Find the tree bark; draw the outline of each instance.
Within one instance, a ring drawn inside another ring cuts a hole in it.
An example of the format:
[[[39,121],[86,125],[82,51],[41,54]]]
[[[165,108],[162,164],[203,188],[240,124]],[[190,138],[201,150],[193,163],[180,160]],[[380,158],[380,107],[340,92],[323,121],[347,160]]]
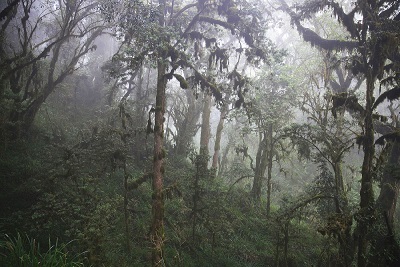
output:
[[[187,156],[189,148],[193,138],[196,134],[198,130],[197,123],[199,119],[201,111],[201,106],[196,101],[194,96],[192,92],[187,90],[186,93],[186,97],[189,105],[185,109],[184,119],[182,121],[178,121],[176,126],[177,130],[176,138],[175,139],[176,145],[174,150],[175,154],[182,156]]]
[[[373,160],[375,152],[374,141],[374,132],[372,114],[372,108],[374,100],[373,94],[374,88],[374,80],[371,69],[369,69],[366,75],[367,86],[366,91],[366,103],[364,123],[364,138],[363,145],[364,157],[362,167],[362,173],[360,195],[360,219],[358,222],[358,267],[363,267],[367,266],[367,255],[370,243],[367,237],[372,223],[371,219],[374,205],[374,198],[372,184],[372,176]]]
[[[400,178],[398,174],[396,174],[399,164],[400,152],[400,146],[399,142],[394,141],[389,156],[389,158],[384,170],[381,185],[381,190],[375,206],[378,220],[375,226],[378,228],[374,232],[374,237],[371,246],[371,257],[368,259],[373,266],[399,266],[400,262],[400,247],[394,235],[394,215],[399,194],[400,182]],[[381,231],[386,228],[386,233]]]
[[[218,163],[220,152],[220,146],[222,134],[223,129],[224,125],[225,118],[227,114],[227,110],[228,110],[226,103],[222,108],[221,110],[219,122],[217,128],[215,141],[214,148],[214,152],[212,162],[212,167],[215,171],[215,173],[217,173]]]
[[[153,182],[152,186],[153,190],[152,211],[152,221],[150,235],[150,240],[152,244],[152,266],[156,267],[165,266],[163,255],[164,231],[164,225],[163,221],[164,213],[163,186],[164,161],[165,153],[163,146],[165,102],[165,91],[167,82],[165,77],[166,71],[166,64],[163,62],[165,51],[162,51],[158,62],[157,89],[155,115],[154,138],[154,150],[153,173]]]
[[[227,165],[228,160],[228,156],[230,149],[232,145],[232,143],[231,139],[230,139],[224,150],[222,154],[222,158],[219,164],[219,175],[221,175],[225,173]]]
[[[200,154],[203,155],[208,155],[209,153],[209,149],[208,144],[209,146],[210,132],[210,124],[211,104],[211,95],[209,94],[205,94],[204,99],[202,115],[201,135],[200,138]]]
[[[271,201],[272,183],[271,185],[272,176],[273,156],[274,156],[273,133],[272,131],[273,129],[272,123],[268,125],[268,130],[267,151],[268,155],[267,156],[268,160],[267,167],[267,209],[267,216],[271,215],[270,214],[271,206]]]
[[[267,147],[266,132],[262,133],[263,137],[259,144],[259,145],[256,157],[256,165],[254,169],[254,177],[252,189],[251,194],[253,198],[256,202],[260,203],[261,197],[262,180],[264,176],[268,163],[268,156]]]

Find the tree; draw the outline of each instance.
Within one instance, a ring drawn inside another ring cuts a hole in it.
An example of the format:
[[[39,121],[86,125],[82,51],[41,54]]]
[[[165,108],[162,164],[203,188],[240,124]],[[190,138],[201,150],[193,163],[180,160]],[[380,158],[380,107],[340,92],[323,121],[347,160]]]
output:
[[[307,123],[301,124],[293,124],[288,130],[288,135],[299,150],[299,155],[304,158],[310,159],[318,165],[318,172],[313,183],[315,188],[316,193],[327,198],[323,201],[328,204],[321,208],[320,216],[324,217],[323,213],[327,213],[326,225],[321,233],[336,236],[339,244],[339,255],[338,260],[342,266],[350,266],[353,259],[353,254],[354,248],[351,234],[352,216],[347,197],[348,191],[343,169],[346,155],[354,145],[354,138],[353,133],[354,123],[350,120],[342,118],[340,123],[331,116],[330,107],[331,103],[326,95],[322,96],[320,92],[313,92],[309,89],[304,98],[302,108],[308,118]],[[340,221],[340,227],[335,227],[335,223]]]
[[[255,160],[253,159],[248,151],[248,146],[241,147],[238,151],[244,154],[245,157],[249,157],[254,176],[251,193],[252,197],[256,202],[260,202],[263,182],[266,177],[267,197],[267,213],[269,216],[271,205],[272,181],[272,170],[274,161],[279,161],[285,150],[284,138],[284,128],[290,123],[292,115],[292,104],[294,104],[295,94],[295,89],[287,87],[287,83],[279,77],[279,73],[282,69],[282,58],[280,58],[262,71],[257,78],[254,83],[249,103],[246,107],[246,110],[249,122],[249,127],[258,137],[258,142]]]
[[[170,98],[174,102],[170,106],[168,117],[172,118],[173,126],[176,130],[169,129],[169,134],[171,135],[174,146],[172,153],[174,155],[187,157],[190,151],[190,147],[192,146],[192,140],[198,131],[199,127],[197,123],[200,117],[201,110],[200,103],[196,99],[194,93],[189,90],[186,90],[182,93],[173,90],[173,95],[171,94]]]
[[[208,35],[217,33],[217,29],[229,33],[237,39],[236,44],[242,45],[238,53],[245,53],[249,61],[255,62],[265,59],[270,47],[265,41],[263,30],[261,26],[261,16],[255,7],[246,4],[228,0],[207,3],[202,1],[189,3],[182,7],[183,3],[177,3],[173,1],[159,0],[157,9],[139,2],[124,3],[120,19],[120,28],[125,33],[123,44],[125,44],[124,57],[120,57],[121,64],[125,64],[127,73],[135,69],[143,62],[149,60],[153,62],[157,70],[156,101],[152,111],[154,115],[153,201],[152,206],[153,219],[151,226],[150,240],[153,248],[152,266],[163,266],[163,244],[164,240],[163,219],[163,180],[165,151],[163,147],[164,135],[165,93],[168,81],[175,78],[183,89],[187,89],[189,84],[187,80],[192,79],[198,88],[213,95],[217,102],[222,101],[222,94],[216,81],[200,70],[196,64],[196,60],[200,53],[200,48],[207,50],[209,64],[213,62],[219,65],[220,73],[229,68],[228,60],[230,51],[217,42],[217,36]],[[180,69],[190,69],[191,78],[182,76]],[[114,7],[112,1],[102,9],[106,12],[112,11]]]
[[[39,109],[51,93],[73,72],[85,65],[85,60],[90,52],[96,49],[95,41],[97,37],[104,33],[108,25],[102,21],[96,9],[98,5],[97,1],[59,1],[55,3],[45,3],[35,0],[22,0],[20,1],[12,1],[1,13],[2,26],[0,32],[1,43],[0,48],[0,82],[1,86],[0,97],[2,107],[1,116],[3,117],[1,127],[3,136],[17,138],[26,134],[29,130]]]
[[[310,1],[297,7],[296,12],[282,0],[282,7],[290,16],[299,33],[303,36],[304,40],[327,51],[340,50],[355,51],[349,59],[353,73],[364,75],[366,84],[365,95],[365,104],[361,112],[363,117],[362,141],[364,156],[362,167],[362,174],[360,196],[360,213],[358,219],[358,266],[366,266],[368,262],[368,254],[370,243],[367,237],[373,223],[372,216],[374,204],[373,183],[373,174],[375,150],[374,141],[373,113],[379,101],[374,98],[376,81],[385,82],[385,76],[395,71],[399,56],[399,45],[397,28],[400,17],[398,13],[399,3],[395,1],[356,1],[347,14],[344,8],[338,3],[334,1]],[[314,31],[303,26],[302,22],[322,10],[331,10],[337,20],[347,31],[349,40],[331,40],[319,35]],[[356,20],[356,15],[361,17]]]

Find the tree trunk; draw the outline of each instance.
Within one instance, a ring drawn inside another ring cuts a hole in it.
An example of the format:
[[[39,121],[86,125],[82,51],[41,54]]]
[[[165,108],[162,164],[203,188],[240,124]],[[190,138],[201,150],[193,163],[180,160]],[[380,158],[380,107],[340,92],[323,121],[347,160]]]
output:
[[[222,132],[224,125],[224,121],[227,114],[227,105],[225,104],[222,108],[221,110],[219,122],[217,127],[215,143],[214,148],[214,153],[212,161],[212,167],[215,171],[216,175],[217,173],[218,163],[220,152],[220,146],[222,134]]]
[[[232,145],[232,143],[231,138],[228,142],[228,143],[223,152],[221,161],[219,163],[219,173],[217,173],[221,176],[225,171],[227,167],[228,157],[229,151]]]
[[[400,266],[400,248],[394,234],[394,215],[399,194],[400,178],[398,174],[396,174],[396,169],[399,165],[400,151],[400,146],[399,142],[394,141],[390,153],[389,158],[384,170],[381,185],[381,189],[380,194],[376,202],[376,206],[378,220],[376,224],[377,229],[374,231],[374,238],[372,242],[371,249],[372,254],[370,258],[370,264],[377,266]],[[386,231],[382,231],[382,229],[386,229]]]
[[[366,103],[364,125],[364,138],[363,145],[364,157],[362,167],[362,174],[360,194],[360,219],[358,222],[358,267],[363,267],[367,266],[367,256],[369,244],[370,243],[367,237],[372,223],[371,221],[374,205],[374,200],[372,184],[372,176],[373,160],[375,152],[374,141],[374,134],[372,114],[372,108],[374,100],[373,94],[374,88],[374,79],[370,69],[366,76],[367,85],[366,92]]]
[[[155,114],[154,137],[154,149],[153,172],[153,182],[152,186],[153,190],[152,213],[152,221],[150,235],[150,240],[152,244],[152,266],[165,266],[163,255],[164,229],[163,222],[164,213],[163,190],[163,184],[164,162],[165,152],[163,148],[164,127],[165,99],[166,80],[165,76],[166,72],[166,64],[163,62],[165,51],[162,51],[158,62],[157,89]]]
[[[254,171],[254,177],[252,189],[251,194],[253,198],[256,202],[260,203],[261,197],[262,180],[264,176],[267,167],[268,157],[267,147],[266,143],[267,143],[266,137],[266,133],[263,133],[264,137],[260,142],[259,144],[258,151],[256,157],[256,165]]]
[[[124,163],[123,161],[124,167],[124,218],[126,239],[127,251],[129,255],[131,252],[131,243],[130,239],[129,222],[128,200],[128,184],[129,174],[127,168],[127,164],[125,156],[124,159]]]
[[[339,245],[339,250],[340,264],[345,267],[351,266],[354,258],[354,244],[351,233],[352,217],[349,213],[348,206],[348,202],[345,193],[343,180],[342,167],[342,163],[341,159],[337,159],[333,164],[335,181],[335,195],[334,199],[337,216],[341,219],[342,226],[342,230],[338,233],[337,237]]]
[[[186,97],[188,102],[188,106],[184,115],[184,119],[178,123],[177,128],[177,132],[175,140],[176,144],[174,151],[176,155],[187,156],[189,148],[193,138],[196,134],[198,130],[197,125],[200,116],[201,110],[199,103],[195,99],[192,92],[187,90],[186,93]]]
[[[11,122],[10,126],[7,131],[12,139],[18,139],[27,135],[33,124],[35,118],[42,105],[53,90],[48,89],[50,90],[46,90],[43,96],[37,98],[24,110],[19,110],[16,108],[11,112],[9,120]],[[17,108],[21,103],[16,103]]]
[[[192,212],[192,237],[194,244],[196,241],[196,229],[198,221],[199,213],[200,208],[199,207],[201,200],[201,189],[200,182],[203,181],[209,177],[208,166],[208,154],[209,152],[208,147],[210,136],[210,124],[211,102],[211,95],[205,93],[204,98],[202,120],[201,132],[200,141],[200,153],[196,157],[196,173],[194,179],[193,207]]]
[[[269,124],[268,129],[268,136],[267,145],[268,149],[267,151],[268,153],[267,158],[268,156],[267,171],[267,216],[271,215],[270,214],[271,204],[271,196],[272,186],[271,182],[272,178],[272,169],[274,152],[273,137],[273,131],[272,133],[273,128],[272,124]]]
[[[208,148],[210,136],[210,124],[211,104],[211,95],[207,94],[205,94],[204,99],[202,117],[201,133],[200,140],[200,154],[203,155],[208,155],[209,153],[209,148]]]
[[[290,220],[289,220],[285,222],[284,227],[284,266],[286,267],[290,266],[288,264],[288,256],[289,238],[289,230]]]

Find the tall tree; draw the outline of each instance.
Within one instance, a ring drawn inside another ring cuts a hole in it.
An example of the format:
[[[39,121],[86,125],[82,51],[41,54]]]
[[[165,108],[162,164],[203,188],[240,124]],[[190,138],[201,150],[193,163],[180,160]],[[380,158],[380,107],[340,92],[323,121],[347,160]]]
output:
[[[365,104],[362,111],[363,123],[362,141],[364,156],[362,167],[362,174],[360,196],[360,213],[358,217],[358,266],[363,267],[368,265],[368,253],[370,246],[370,242],[367,237],[372,225],[374,201],[373,182],[373,174],[375,150],[374,143],[374,136],[373,113],[377,103],[374,97],[376,81],[383,81],[386,74],[394,71],[399,60],[399,51],[398,26],[400,18],[398,11],[400,5],[399,1],[356,1],[348,13],[337,1],[310,1],[291,9],[283,0],[281,0],[282,7],[290,16],[294,25],[305,41],[309,42],[313,45],[329,51],[338,50],[345,50],[354,51],[354,54],[350,57],[351,65],[354,74],[362,73],[365,78],[366,87],[365,92]],[[330,10],[347,32],[350,40],[334,40],[326,39],[301,23],[322,10]],[[395,94],[391,99],[395,99],[399,94]]]
[[[1,41],[0,46],[0,100],[3,107],[1,112],[2,120],[2,134],[17,137],[26,134],[30,128],[39,109],[51,93],[72,73],[85,64],[84,58],[96,48],[95,39],[106,31],[107,24],[102,21],[97,10],[98,2],[90,0],[45,2],[34,0],[22,0],[20,1],[12,1],[0,14],[1,25],[0,34]]]
[[[143,61],[150,60],[154,62],[157,70],[156,103],[152,110],[154,114],[154,141],[152,222],[151,226],[150,239],[153,249],[152,266],[165,266],[163,255],[164,232],[163,227],[163,180],[165,152],[163,148],[164,130],[165,99],[168,80],[175,78],[184,90],[190,86],[187,80],[192,80],[195,88],[213,95],[217,102],[222,101],[222,93],[216,81],[209,76],[207,70],[201,70],[196,62],[201,55],[203,50],[208,59],[209,64],[213,63],[218,66],[221,73],[230,68],[228,58],[233,51],[246,54],[248,61],[257,62],[264,60],[271,49],[271,44],[265,41],[265,36],[260,12],[247,3],[228,0],[212,2],[202,1],[197,1],[186,3],[179,3],[175,1],[159,0],[157,8],[138,1],[123,3],[119,17],[121,22],[119,26],[125,34],[122,41],[124,45],[123,56],[115,56],[116,60],[126,67],[124,71],[132,73]],[[236,39],[235,45],[242,47],[239,51],[223,46],[224,40],[217,38],[217,30],[223,31]],[[102,7],[105,14],[118,8],[112,0]],[[184,77],[180,69],[189,69],[192,77]],[[109,18],[116,18],[115,13],[111,12]]]
[[[283,129],[290,123],[293,115],[293,107],[295,96],[295,89],[287,87],[287,83],[279,77],[278,73],[282,70],[283,58],[279,58],[273,63],[262,71],[253,83],[254,89],[251,90],[251,94],[250,101],[246,108],[250,128],[258,137],[258,142],[256,155],[254,161],[246,148],[241,151],[246,156],[250,158],[250,163],[254,173],[254,178],[251,193],[252,197],[256,202],[260,202],[262,194],[262,187],[265,182],[267,190],[267,213],[270,213],[271,204],[272,182],[272,172],[274,161],[279,161],[281,155],[285,149],[283,137],[284,133]]]
[[[173,99],[173,103],[170,107],[168,116],[172,119],[173,126],[177,131],[169,130],[172,137],[172,140],[175,144],[174,148],[172,152],[174,155],[186,157],[190,151],[190,149],[192,146],[192,140],[198,131],[199,127],[198,122],[201,112],[201,107],[199,101],[197,101],[193,92],[189,90],[186,90],[182,93],[174,91],[174,96],[169,97]]]

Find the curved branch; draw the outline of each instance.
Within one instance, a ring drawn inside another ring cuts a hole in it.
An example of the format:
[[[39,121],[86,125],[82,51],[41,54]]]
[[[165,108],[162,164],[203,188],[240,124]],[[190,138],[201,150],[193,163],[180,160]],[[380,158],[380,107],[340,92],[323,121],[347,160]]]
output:
[[[227,192],[229,194],[230,191],[232,190],[233,186],[242,180],[246,178],[254,178],[254,176],[252,175],[247,175],[243,176],[237,179],[229,188]]]
[[[197,3],[192,3],[194,4],[189,4],[184,7],[181,9],[174,15],[172,20],[171,21],[171,22],[175,20],[178,17],[184,12],[189,9],[193,7],[196,7],[197,5]]]
[[[323,38],[313,31],[305,27],[300,23],[301,17],[293,11],[290,8],[284,0],[280,0],[281,4],[281,9],[287,13],[291,17],[292,21],[296,26],[298,32],[302,35],[304,40],[312,45],[329,51],[334,50],[353,50],[359,46],[358,42],[352,41],[348,41],[332,40]],[[346,23],[347,24],[351,16],[345,14],[336,3],[327,4],[332,7],[342,23]],[[349,30],[353,37],[354,29]],[[346,17],[346,16],[350,16],[350,17]]]
[[[220,20],[215,19],[210,17],[204,16],[199,16],[198,19],[199,22],[206,22],[211,24],[220,26],[226,29],[228,29],[232,31],[233,33],[235,30],[235,26],[227,22]]]

